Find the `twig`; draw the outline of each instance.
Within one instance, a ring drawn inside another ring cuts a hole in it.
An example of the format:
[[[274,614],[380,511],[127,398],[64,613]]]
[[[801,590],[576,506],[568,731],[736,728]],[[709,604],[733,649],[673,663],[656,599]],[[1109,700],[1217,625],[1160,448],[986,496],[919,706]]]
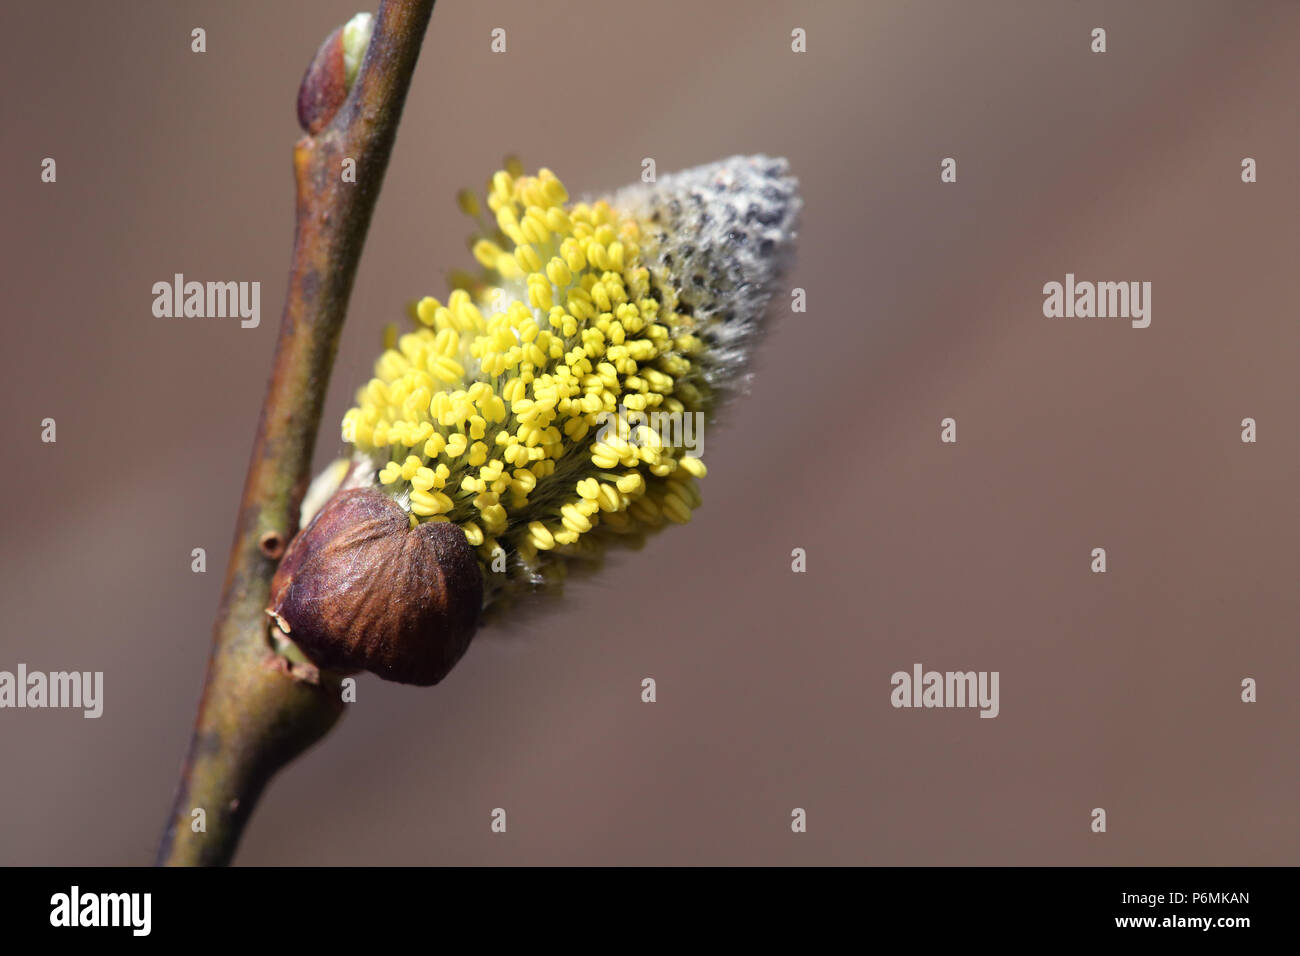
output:
[[[221,865],[229,862],[258,797],[273,774],[325,734],[339,718],[343,707],[337,683],[326,676],[318,684],[300,679],[268,644],[266,608],[274,565],[297,528],[298,514],[307,483],[325,395],[357,266],[434,0],[383,0],[356,82],[332,121],[319,132],[299,139],[294,151],[297,204],[296,231],[289,286],[271,376],[253,448],[219,611],[204,692],[174,808],[157,857],[161,865]],[[356,183],[342,181],[342,160],[355,159]],[[202,830],[194,810],[204,810]]]

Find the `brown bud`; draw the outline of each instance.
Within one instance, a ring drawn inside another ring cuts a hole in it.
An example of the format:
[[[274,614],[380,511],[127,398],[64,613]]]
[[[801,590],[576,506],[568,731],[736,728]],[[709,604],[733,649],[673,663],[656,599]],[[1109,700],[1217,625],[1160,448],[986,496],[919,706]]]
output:
[[[321,669],[345,672],[368,670],[388,680],[425,686],[438,683],[462,656],[476,630],[482,603],[483,579],[475,554],[459,527],[450,523],[424,523],[411,530],[406,513],[391,498],[376,489],[339,491],[292,541],[272,581],[271,604],[267,611],[286,635]]]
[[[355,80],[357,70],[372,31],[373,16],[363,12],[336,29],[325,39],[306,71],[299,89],[297,108],[299,123],[306,132],[315,135],[329,123],[345,100]]]
[[[307,69],[300,86],[297,103],[297,110],[300,126],[307,132],[314,135],[326,126],[346,97],[347,90],[344,78],[343,29],[340,25],[325,40]]]

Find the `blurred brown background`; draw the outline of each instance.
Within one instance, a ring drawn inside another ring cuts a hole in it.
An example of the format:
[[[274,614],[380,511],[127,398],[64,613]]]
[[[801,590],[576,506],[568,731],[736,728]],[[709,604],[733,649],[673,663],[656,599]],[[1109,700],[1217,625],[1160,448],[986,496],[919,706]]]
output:
[[[448,681],[428,691],[366,679],[338,730],[273,782],[237,857],[242,864],[457,863],[1295,864],[1298,859],[1296,474],[1298,4],[1273,2],[507,3],[440,2],[436,8],[358,278],[329,398],[321,464],[335,453],[334,428],[408,298],[445,292],[444,272],[469,261],[455,189],[482,183],[508,151],[555,170],[576,193],[634,180],[646,155],[664,172],[745,151],[789,156],[806,200],[795,285],[808,289],[808,314],[782,314],[760,354],[753,393],[706,436],[705,505],[696,518],[567,593],[565,609],[480,638]],[[3,574],[0,578],[0,668],[104,670],[105,713],[0,710],[0,863],[148,864],[170,805],[201,682],[238,498],[283,298],[292,224],[290,159],[297,82],[321,39],[355,10],[353,1],[18,5],[9,11],[4,72]],[[1001,671],[1001,715],[891,709],[889,675],[912,666]],[[151,285],[177,272],[196,279],[262,281],[262,324],[153,318]],[[1152,281],[1153,325],[1042,317],[1043,282],[1079,279]],[[1238,701],[1243,676],[1259,680],[1259,704]],[[958,445],[939,443],[942,417],[958,419]],[[489,53],[489,30],[507,28],[508,54]],[[1109,833],[1089,833],[1089,811],[1107,808]],[[493,807],[508,809],[508,834],[488,832]],[[1092,27],[1107,28],[1109,53],[1089,52]],[[657,678],[659,702],[640,703],[641,677]],[[1259,183],[1240,183],[1243,156],[1258,159]],[[208,548],[208,573],[190,573],[190,550]],[[1108,549],[1109,574],[1088,572],[1096,546]],[[791,808],[808,809],[808,833],[790,833]],[[1245,416],[1259,421],[1258,445],[1239,442]],[[807,548],[808,573],[790,573],[791,548]],[[43,417],[58,420],[58,444],[39,442]],[[938,182],[945,156],[958,159],[958,183]],[[57,185],[38,180],[44,156],[57,158]],[[207,53],[190,53],[192,27],[207,29]],[[807,30],[808,53],[789,52],[793,27]]]

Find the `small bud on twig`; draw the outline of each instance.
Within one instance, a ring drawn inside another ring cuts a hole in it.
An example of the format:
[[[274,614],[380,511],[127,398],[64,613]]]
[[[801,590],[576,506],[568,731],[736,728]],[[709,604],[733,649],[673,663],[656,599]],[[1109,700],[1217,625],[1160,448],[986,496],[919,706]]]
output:
[[[373,29],[373,15],[360,12],[345,24],[335,29],[322,44],[307,70],[300,86],[297,104],[298,119],[301,127],[313,136],[328,124],[345,100],[354,82]]]

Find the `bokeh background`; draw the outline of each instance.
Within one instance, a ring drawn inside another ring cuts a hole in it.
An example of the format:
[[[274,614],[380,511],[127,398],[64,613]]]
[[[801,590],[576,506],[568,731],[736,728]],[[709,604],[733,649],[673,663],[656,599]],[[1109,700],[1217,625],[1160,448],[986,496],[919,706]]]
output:
[[[663,172],[749,151],[788,156],[806,201],[793,285],[807,289],[807,314],[781,313],[759,355],[753,392],[706,435],[705,504],[693,520],[569,590],[563,609],[481,637],[443,685],[422,691],[366,678],[339,728],[274,781],[250,824],[239,864],[861,864],[1295,864],[1300,852],[1297,678],[1297,196],[1300,4],[1281,2],[593,2],[441,2],[437,5],[359,273],[328,401],[320,464],[336,454],[335,427],[407,299],[445,292],[445,272],[469,262],[455,190],[482,184],[509,151],[557,171],[575,193],[631,182],[649,155]],[[356,10],[351,2],[168,2],[20,4],[7,11],[3,143],[3,547],[0,551],[0,668],[104,670],[105,713],[0,710],[0,864],[147,864],[166,820],[203,676],[233,522],[284,293],[293,218],[290,161],[297,82],[322,37]],[[912,666],[1001,671],[1001,715],[891,709],[889,676]],[[262,324],[153,318],[151,285],[177,271],[195,279],[262,281]],[[1152,281],[1153,324],[1043,318],[1041,286],[1069,271],[1083,279]],[[1109,573],[1089,573],[1091,548],[1108,549]],[[508,834],[489,833],[492,808],[508,809]],[[507,28],[508,54],[489,53],[489,32]],[[958,183],[940,184],[939,161],[958,159]],[[1239,702],[1244,676],[1259,680],[1259,703]],[[957,418],[959,443],[939,443],[943,417]],[[1107,808],[1109,832],[1089,832],[1091,808]],[[190,572],[191,548],[208,549],[208,573]],[[44,156],[57,158],[58,184],[39,182]],[[1088,50],[1094,26],[1109,31],[1105,56]],[[790,833],[791,808],[807,809],[808,833]],[[1239,181],[1244,156],[1258,160],[1259,183]],[[642,677],[658,680],[658,703],[640,702]],[[1259,443],[1239,441],[1245,416],[1258,420]],[[792,28],[807,30],[808,53],[790,53]],[[57,419],[57,445],[39,441],[44,417]],[[807,549],[808,573],[790,572],[793,547]],[[207,29],[207,53],[189,51],[194,26]]]

